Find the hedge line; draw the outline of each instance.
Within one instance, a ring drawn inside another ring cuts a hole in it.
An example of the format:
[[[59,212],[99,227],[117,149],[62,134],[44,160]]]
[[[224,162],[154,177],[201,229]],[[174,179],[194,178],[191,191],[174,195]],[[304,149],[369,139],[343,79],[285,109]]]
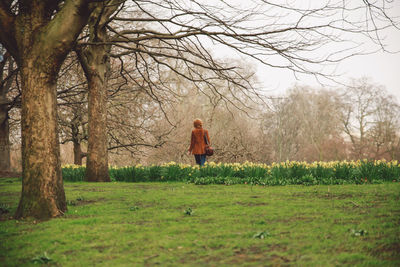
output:
[[[356,161],[313,162],[313,163],[289,161],[269,165],[246,162],[242,164],[236,163],[208,163],[203,167],[194,166],[172,162],[160,165],[144,166],[140,165],[120,167],[109,167],[109,173],[112,181],[131,182],[174,181],[179,181],[197,184],[249,184],[272,185],[292,185],[296,184],[309,185],[324,184],[328,185],[333,184],[360,184],[367,183],[400,182],[400,164],[396,161],[376,161],[360,160]],[[84,181],[85,175],[85,166],[67,165],[62,167],[63,177],[64,181]]]

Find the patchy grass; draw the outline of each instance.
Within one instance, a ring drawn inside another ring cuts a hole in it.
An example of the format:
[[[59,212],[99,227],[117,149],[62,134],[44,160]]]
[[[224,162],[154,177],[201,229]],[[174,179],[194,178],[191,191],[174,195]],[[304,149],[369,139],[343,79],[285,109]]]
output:
[[[15,211],[18,203],[21,183],[18,179],[0,179],[0,204],[10,211],[0,214],[0,261],[2,266],[27,266],[39,263],[57,266],[131,266],[135,265],[188,266],[238,266],[281,266],[400,266],[400,184],[396,183],[372,185],[302,186],[283,186],[267,187],[243,185],[226,186],[220,185],[199,186],[181,183],[89,183],[81,182],[64,184],[68,202],[68,211],[63,217],[41,222],[30,219],[18,221],[9,218]]]

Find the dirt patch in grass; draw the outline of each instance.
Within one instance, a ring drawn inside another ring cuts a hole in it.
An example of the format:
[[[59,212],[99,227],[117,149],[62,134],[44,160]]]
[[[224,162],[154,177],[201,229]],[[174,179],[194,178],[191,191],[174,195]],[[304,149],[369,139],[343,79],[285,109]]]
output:
[[[247,248],[242,248],[234,251],[234,255],[230,262],[235,265],[240,264],[246,262],[269,262],[273,266],[281,266],[286,264],[290,262],[288,258],[278,255],[273,252],[282,252],[286,251],[286,247],[282,246],[278,244],[273,244],[266,248],[262,248],[254,246]]]
[[[13,220],[14,218],[11,213],[2,213],[4,214],[0,214],[0,221]]]
[[[95,249],[102,253],[103,251],[111,247],[112,246],[106,246],[102,245],[104,246],[93,246],[92,249]]]
[[[88,188],[87,191],[96,192],[106,192],[107,190],[100,188]]]
[[[102,197],[94,200],[88,200],[84,199],[67,201],[67,205],[70,206],[82,206],[92,204],[98,202],[108,201],[107,200],[107,199]]]
[[[386,260],[400,260],[400,241],[398,241],[393,243],[387,244],[382,244],[372,249],[371,248],[370,254],[376,257]]]
[[[266,206],[270,204],[263,202],[257,202],[259,203],[255,202],[236,202],[235,204],[243,206]]]
[[[356,197],[358,197],[357,198],[362,196],[362,194],[358,193],[334,193],[310,192],[301,192],[297,193],[297,192],[290,195],[293,197],[315,198],[326,199],[334,199],[338,200],[343,199],[352,199]]]
[[[215,222],[215,219],[211,219],[210,218],[206,219],[200,219],[200,223],[203,224],[210,224]]]
[[[334,220],[334,224],[346,225],[350,224],[354,224],[356,225],[360,223],[360,220],[359,219],[345,218],[337,218],[335,219]]]
[[[61,254],[68,256],[68,255],[72,255],[78,253],[78,251],[76,250],[68,250],[66,251],[65,251]]]
[[[5,197],[9,199],[10,198],[18,197],[22,194],[19,192],[2,192],[1,195],[3,197]]]
[[[292,223],[297,221],[306,222],[310,222],[314,220],[316,218],[311,217],[301,216],[291,216],[293,217],[272,219],[270,221],[274,223],[278,222],[281,223]]]
[[[9,171],[0,171],[0,179],[3,178],[18,178],[22,176],[22,173],[21,172]]]

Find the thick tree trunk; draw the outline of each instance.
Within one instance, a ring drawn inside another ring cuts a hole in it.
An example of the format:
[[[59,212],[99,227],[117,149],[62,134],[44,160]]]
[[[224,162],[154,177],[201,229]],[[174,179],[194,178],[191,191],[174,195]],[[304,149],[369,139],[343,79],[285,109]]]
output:
[[[88,81],[88,87],[89,91],[88,100],[89,104],[88,109],[89,122],[88,127],[88,147],[87,156],[86,181],[103,182],[109,182],[110,180],[108,169],[108,152],[107,129],[107,93],[108,77],[110,73],[110,66],[109,53],[112,46],[103,44],[97,44],[78,51],[78,55]],[[89,40],[94,43],[108,42],[108,36],[106,27],[110,17],[122,2],[118,0],[111,1],[106,5],[99,3],[89,19]]]
[[[58,1],[45,1],[33,0],[31,1],[1,1],[0,8],[0,41],[11,54],[16,61],[21,73],[22,89],[21,114],[22,160],[23,175],[21,197],[16,213],[16,218],[32,216],[41,219],[46,219],[57,216],[62,215],[67,209],[61,173],[59,144],[57,126],[56,83],[60,67],[68,53],[70,52],[83,28],[86,24],[93,9],[89,4],[90,0],[82,0],[66,1],[60,6]],[[13,13],[16,9],[18,13]]]
[[[93,182],[109,182],[110,180],[108,169],[107,124],[107,86],[109,62],[105,45],[100,45],[96,46],[91,46],[82,51],[83,50],[78,50],[78,56],[88,81],[88,144],[86,170],[86,180]]]
[[[21,72],[23,89],[22,94],[22,120],[21,124],[22,142],[22,158],[23,178],[21,199],[16,214],[16,218],[31,216],[38,218],[46,218],[55,217],[63,214],[67,209],[66,202],[61,173],[60,154],[58,140],[56,98],[56,77],[51,77],[47,71],[41,71],[39,66],[32,61],[23,67]]]
[[[6,105],[0,105],[0,171],[10,171],[11,167],[10,162],[10,151],[9,130],[8,109]]]

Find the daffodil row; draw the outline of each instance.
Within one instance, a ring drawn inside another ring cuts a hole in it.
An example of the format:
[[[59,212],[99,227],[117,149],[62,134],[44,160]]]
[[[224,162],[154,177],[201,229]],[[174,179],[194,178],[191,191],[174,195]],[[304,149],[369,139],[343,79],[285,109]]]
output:
[[[222,163],[208,162],[202,167],[179,163],[174,162],[170,162],[159,165],[144,166],[140,164],[131,166],[118,167],[114,166],[109,167],[110,176],[113,181],[136,182],[161,181],[180,181],[198,184],[235,184],[240,183],[272,185],[301,184],[307,185],[320,184],[369,183],[400,182],[400,164],[396,161],[389,161],[381,160],[375,161],[359,160],[357,161],[347,161],[313,162],[312,163],[293,161],[289,161],[269,164],[248,162],[240,163]],[[64,181],[84,181],[85,173],[85,166],[73,165],[66,165],[62,167]]]

